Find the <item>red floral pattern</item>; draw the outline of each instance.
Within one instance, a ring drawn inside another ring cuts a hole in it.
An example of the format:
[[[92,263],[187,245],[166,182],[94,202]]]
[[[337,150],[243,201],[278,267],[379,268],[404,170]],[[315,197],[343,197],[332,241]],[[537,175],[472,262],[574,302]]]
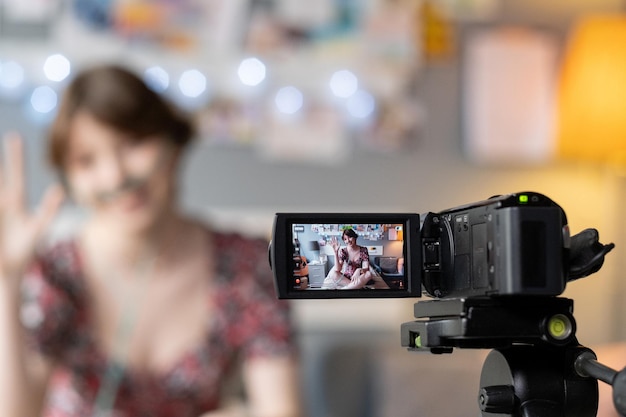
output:
[[[342,274],[348,278],[351,278],[354,273],[358,268],[362,268],[364,262],[369,262],[369,255],[367,247],[360,246],[358,256],[354,260],[350,259],[347,248],[343,248],[340,250],[339,257],[342,262],[348,262]]]
[[[213,233],[217,256],[217,284],[207,298],[207,302],[213,303],[215,314],[207,332],[206,343],[180,359],[170,371],[161,375],[141,374],[122,369],[113,412],[106,413],[108,417],[136,417],[140,416],[161,417],[194,417],[218,407],[221,384],[233,368],[237,356],[249,357],[259,355],[284,355],[293,353],[294,347],[287,303],[276,299],[267,258],[267,242],[260,239],[250,239],[234,234]],[[67,241],[56,245],[43,256],[24,280],[24,298],[22,318],[34,347],[57,363],[50,382],[43,417],[74,417],[91,415],[105,371],[116,365],[102,354],[95,342],[87,312],[88,299],[78,251],[74,241]]]

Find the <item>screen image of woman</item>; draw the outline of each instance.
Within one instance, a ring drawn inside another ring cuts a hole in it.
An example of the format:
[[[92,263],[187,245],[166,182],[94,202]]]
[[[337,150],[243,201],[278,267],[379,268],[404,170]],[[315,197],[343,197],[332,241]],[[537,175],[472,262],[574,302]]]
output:
[[[384,281],[377,274],[373,274],[370,270],[370,260],[368,250],[366,247],[357,244],[358,235],[353,229],[347,228],[342,232],[342,237],[345,247],[341,247],[336,237],[331,238],[330,244],[333,250],[336,262],[324,281],[322,288],[327,289],[360,289],[371,283],[374,288],[388,288]]]

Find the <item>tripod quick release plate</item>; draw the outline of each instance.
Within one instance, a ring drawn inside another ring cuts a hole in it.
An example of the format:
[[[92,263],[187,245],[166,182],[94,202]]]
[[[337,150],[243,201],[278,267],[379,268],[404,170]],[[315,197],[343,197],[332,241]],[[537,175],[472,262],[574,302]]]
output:
[[[530,297],[495,297],[437,300],[417,302],[414,307],[414,315],[418,320],[402,324],[401,331],[401,344],[411,350],[429,350],[433,353],[450,353],[453,348],[502,348],[517,344],[548,344],[560,346],[570,344],[575,338],[576,325],[573,315],[573,301],[566,298],[528,296]]]

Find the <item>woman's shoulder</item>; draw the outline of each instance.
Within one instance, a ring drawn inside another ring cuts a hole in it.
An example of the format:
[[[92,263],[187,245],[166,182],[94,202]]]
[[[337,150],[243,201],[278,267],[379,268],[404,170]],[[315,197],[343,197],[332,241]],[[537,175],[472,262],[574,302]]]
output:
[[[213,242],[217,250],[242,251],[242,252],[253,251],[258,251],[259,249],[268,250],[269,239],[262,236],[248,233],[234,229],[222,229],[213,227],[209,224],[204,224],[202,226]]]

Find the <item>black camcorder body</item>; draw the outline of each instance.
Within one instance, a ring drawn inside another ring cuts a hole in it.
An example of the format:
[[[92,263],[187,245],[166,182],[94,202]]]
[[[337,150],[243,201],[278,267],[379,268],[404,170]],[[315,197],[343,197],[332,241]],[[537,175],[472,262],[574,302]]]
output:
[[[269,258],[274,272],[277,293],[280,298],[390,298],[430,296],[437,298],[455,298],[527,295],[557,296],[565,290],[570,266],[570,235],[565,213],[560,206],[544,195],[534,192],[522,192],[499,196],[438,212],[429,212],[421,216],[414,213],[276,213]],[[345,247],[342,237],[348,228],[356,232],[358,245],[368,250],[370,281],[357,289],[332,285],[332,276],[337,277],[335,251],[330,247],[333,240]]]
[[[495,198],[437,213],[428,213],[424,218],[421,235],[423,254],[422,282],[427,293],[438,298],[501,295],[559,295],[565,290],[569,240],[569,232],[565,213],[559,206],[545,196],[535,193],[519,193]]]

